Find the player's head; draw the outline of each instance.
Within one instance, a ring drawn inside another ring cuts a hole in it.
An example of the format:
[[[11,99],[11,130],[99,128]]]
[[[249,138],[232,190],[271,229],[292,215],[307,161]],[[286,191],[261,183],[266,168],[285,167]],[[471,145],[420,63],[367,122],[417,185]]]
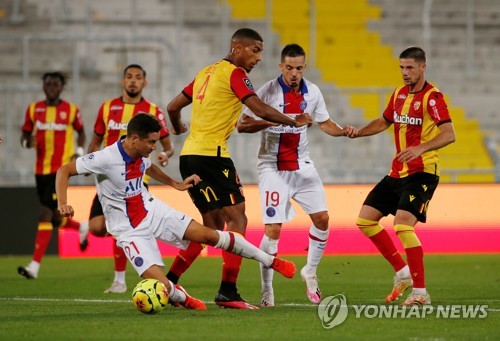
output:
[[[303,74],[306,68],[305,57],[306,55],[304,49],[300,45],[296,44],[287,44],[283,49],[281,53],[281,60],[280,67],[282,75],[283,80],[288,87],[297,90],[299,87],[302,80]]]
[[[148,113],[137,113],[129,122],[127,126],[127,138],[137,154],[143,157],[148,157],[151,152],[156,149],[156,142],[159,140],[161,125],[155,116]]]
[[[412,88],[419,84],[423,84],[425,80],[424,75],[426,67],[426,57],[425,52],[422,48],[411,46],[402,51],[399,57],[400,61],[400,69],[403,77],[404,83]]]
[[[236,66],[244,68],[249,73],[258,63],[261,59],[261,55],[263,50],[263,40],[259,33],[252,29],[248,28],[241,28],[234,33],[231,39],[230,51],[227,58],[233,62]]]
[[[66,76],[61,72],[58,71],[54,72],[48,72],[43,74],[41,78],[43,82],[43,90],[45,94],[48,101],[54,101],[59,99],[62,92],[66,83]]]
[[[148,85],[146,78],[146,72],[140,65],[136,64],[130,64],[124,69],[123,73],[123,77],[121,83],[123,87],[124,94],[130,98],[136,98],[142,96],[142,90]]]

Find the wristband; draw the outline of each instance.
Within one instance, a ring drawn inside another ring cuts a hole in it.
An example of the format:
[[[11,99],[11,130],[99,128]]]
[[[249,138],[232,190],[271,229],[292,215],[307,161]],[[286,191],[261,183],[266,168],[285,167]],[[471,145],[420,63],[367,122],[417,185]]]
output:
[[[78,148],[77,146],[76,154],[80,157],[84,155],[85,153],[83,147],[79,146]]]

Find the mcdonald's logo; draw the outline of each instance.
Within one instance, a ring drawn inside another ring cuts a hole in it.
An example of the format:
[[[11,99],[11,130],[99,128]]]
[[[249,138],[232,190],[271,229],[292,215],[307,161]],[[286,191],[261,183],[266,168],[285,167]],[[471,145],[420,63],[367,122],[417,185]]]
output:
[[[217,201],[219,200],[214,191],[211,187],[206,187],[206,189],[200,189],[200,191],[205,197],[208,203],[209,202],[211,201],[210,197],[210,193],[211,193],[215,201]]]

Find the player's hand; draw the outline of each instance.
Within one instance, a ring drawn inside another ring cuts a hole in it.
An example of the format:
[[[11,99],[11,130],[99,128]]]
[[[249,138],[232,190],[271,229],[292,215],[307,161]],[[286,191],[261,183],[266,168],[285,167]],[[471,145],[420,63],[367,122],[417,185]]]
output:
[[[305,113],[298,115],[295,118],[296,123],[296,127],[300,127],[306,125],[309,127],[311,126],[313,122],[311,117],[309,114]]]
[[[421,155],[422,155],[425,150],[424,149],[421,145],[417,145],[419,146],[411,146],[403,150],[397,154],[398,161],[403,163],[404,162],[408,163],[412,161]]]
[[[353,138],[357,137],[358,131],[355,127],[348,125],[347,125],[342,128],[342,136],[347,136],[345,137]]]
[[[21,144],[23,148],[29,149],[33,147],[34,145],[34,140],[32,136],[31,136],[27,138],[22,137]]]
[[[201,179],[198,175],[194,174],[184,179],[184,181],[180,183],[175,184],[177,185],[175,186],[174,187],[178,190],[183,191],[193,187],[198,184],[201,180]]]
[[[181,122],[179,130],[176,130],[173,126],[171,130],[171,131],[173,135],[179,135],[184,133],[188,131],[188,127],[185,123]]]
[[[169,159],[166,152],[162,151],[164,152],[158,152],[157,155],[157,160],[159,164],[163,167],[167,166],[168,165],[168,161]]]
[[[64,217],[72,217],[74,214],[74,210],[72,206],[70,205],[64,204],[66,205],[60,205],[58,208],[59,213]]]

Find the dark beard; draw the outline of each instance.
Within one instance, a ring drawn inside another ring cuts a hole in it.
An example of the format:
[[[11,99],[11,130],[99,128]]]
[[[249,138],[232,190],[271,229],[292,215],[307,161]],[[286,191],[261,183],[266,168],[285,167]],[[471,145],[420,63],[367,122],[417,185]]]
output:
[[[130,98],[135,98],[141,95],[140,94],[139,92],[132,92],[125,90],[127,94]]]

